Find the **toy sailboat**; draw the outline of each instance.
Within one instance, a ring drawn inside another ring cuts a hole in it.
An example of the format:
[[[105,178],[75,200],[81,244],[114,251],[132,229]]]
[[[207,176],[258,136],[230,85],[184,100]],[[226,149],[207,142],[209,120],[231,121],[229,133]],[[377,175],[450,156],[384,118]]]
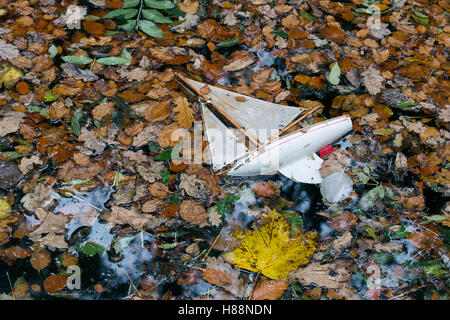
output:
[[[295,181],[315,184],[323,181],[319,171],[323,160],[315,153],[330,144],[352,130],[352,123],[350,117],[344,116],[334,118],[288,133],[287,131],[308,115],[314,112],[317,108],[306,110],[301,108],[276,104],[244,95],[187,78],[177,73],[178,78],[198,95],[201,106],[212,167],[215,171],[219,170],[223,173],[234,176],[272,175],[278,172]],[[231,131],[230,126],[236,128]]]

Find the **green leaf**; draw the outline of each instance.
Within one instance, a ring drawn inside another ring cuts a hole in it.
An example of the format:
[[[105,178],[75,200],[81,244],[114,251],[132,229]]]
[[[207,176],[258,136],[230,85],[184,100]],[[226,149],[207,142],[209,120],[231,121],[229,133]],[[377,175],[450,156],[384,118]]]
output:
[[[78,251],[83,253],[86,255],[90,256],[94,256],[97,254],[101,255],[102,254],[105,252],[106,248],[99,244],[94,242],[86,242],[86,243],[82,245],[77,248]]]
[[[447,271],[442,269],[440,265],[433,265],[427,268],[426,268],[424,272],[427,274],[434,275],[443,275],[447,274]]]
[[[27,107],[27,111],[31,113],[38,112],[43,116],[44,115],[48,115],[48,111],[47,108],[35,106],[30,105],[28,106]]]
[[[132,19],[130,18],[136,17],[139,11],[138,9],[115,9],[117,10],[113,10],[107,13],[103,18],[107,19],[120,18],[124,19],[125,20]]]
[[[25,154],[21,154],[17,152],[13,151],[7,151],[6,154],[12,159],[10,160],[14,160],[22,157],[26,155]]]
[[[52,102],[58,100],[58,99],[50,90],[49,93],[48,91],[44,97],[44,101],[47,102]]]
[[[375,233],[372,228],[368,227],[367,226],[366,231],[372,238],[376,240],[377,238],[376,234]]]
[[[236,45],[239,44],[239,39],[237,38],[232,38],[234,39],[225,40],[220,42],[215,46],[220,47],[231,47]]]
[[[380,252],[378,253],[374,253],[373,256],[372,256],[375,261],[380,264],[389,264],[395,261],[395,260],[394,256],[390,253],[384,252]]]
[[[279,36],[285,39],[289,38],[288,37],[288,34],[285,32],[281,30],[277,30],[270,32],[275,35]]]
[[[49,47],[48,51],[51,57],[53,58],[58,54],[58,50],[56,46],[53,44]]]
[[[148,145],[149,149],[149,151],[154,153],[158,153],[160,152],[160,148],[158,144],[159,143],[154,142],[150,142]]]
[[[158,161],[162,161],[171,160],[172,158],[172,154],[173,148],[169,148],[165,150],[160,154],[156,156],[155,156],[154,160]]]
[[[170,9],[168,9],[164,10],[165,13],[172,16],[180,17],[184,17],[186,16],[186,12],[183,11],[177,7],[176,8]]]
[[[145,19],[153,21],[159,23],[172,23],[172,20],[166,17],[160,12],[156,10],[150,9],[145,9],[141,11]]]
[[[162,0],[163,1],[157,0],[144,0],[145,3],[148,7],[156,9],[171,9],[175,7],[174,3],[170,2],[172,1]]]
[[[97,63],[104,65],[117,65],[121,64],[126,65],[129,63],[128,59],[121,57],[104,57],[106,58],[101,58],[97,60]]]
[[[122,128],[125,122],[124,116],[122,112],[118,110],[115,110],[112,115],[112,121],[120,128]]]
[[[162,30],[157,27],[153,22],[146,20],[142,20],[138,21],[138,26],[141,31],[150,36],[157,38],[163,38],[163,35]]]
[[[124,29],[122,30],[128,31],[128,32],[133,30],[135,29],[137,24],[136,20],[131,20],[126,23],[119,26],[119,28]]]
[[[384,136],[388,136],[394,133],[394,130],[389,128],[380,128],[382,129],[378,129],[374,131],[374,134]]]
[[[138,6],[140,4],[141,0],[125,0],[124,3],[123,7],[122,7],[123,9],[130,8],[134,8]]]
[[[81,132],[81,128],[80,121],[81,120],[83,115],[82,110],[81,108],[80,108],[76,110],[71,120],[71,124],[73,133],[77,136],[79,136]]]
[[[418,105],[418,103],[414,102],[400,102],[402,103],[397,103],[397,106],[404,107],[411,107],[409,106],[413,107]]]
[[[181,244],[179,243],[176,242],[172,243],[167,243],[158,245],[159,248],[164,249],[166,250],[175,248],[178,244]]]
[[[230,196],[218,200],[216,205],[215,206],[216,209],[219,214],[222,214],[229,213],[231,209],[231,207],[234,203],[235,202],[239,200],[239,196],[237,195],[230,195]]]
[[[338,85],[340,81],[341,70],[337,62],[333,65],[333,66],[330,72],[328,81],[333,85]]]
[[[170,177],[170,171],[166,171],[164,172],[163,172],[161,176],[162,176],[162,181],[165,185],[167,183]]]
[[[86,183],[92,180],[91,178],[87,179],[73,179],[69,181],[65,182],[62,183],[63,186],[70,186],[81,185]]]
[[[126,64],[128,67],[131,64],[132,58],[131,54],[126,50],[126,49],[125,47],[122,51],[120,56],[128,61]]]
[[[301,11],[300,13],[299,11],[299,15],[305,19],[306,20],[310,22],[313,22],[314,21],[314,17],[309,13],[305,11]]]
[[[91,63],[93,60],[92,58],[84,56],[65,56],[61,58],[66,62],[71,63],[78,65],[83,65]]]

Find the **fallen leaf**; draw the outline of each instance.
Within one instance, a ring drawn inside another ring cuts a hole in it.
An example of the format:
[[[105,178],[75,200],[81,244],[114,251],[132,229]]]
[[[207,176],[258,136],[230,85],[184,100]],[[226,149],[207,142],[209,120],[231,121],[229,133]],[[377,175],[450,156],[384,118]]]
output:
[[[280,192],[278,188],[275,187],[272,183],[265,181],[257,181],[250,186],[252,191],[253,191],[260,196],[265,197],[271,197],[279,195]]]
[[[74,5],[69,5],[64,15],[61,15],[60,17],[53,21],[54,24],[58,26],[65,26],[69,29],[78,29],[82,28],[80,23],[83,18],[86,14],[87,13],[87,9],[88,8]]]
[[[138,230],[144,228],[147,224],[157,226],[165,222],[166,219],[155,217],[151,215],[146,215],[140,214],[132,207],[129,209],[117,206],[112,206],[111,212],[105,212],[101,214],[101,218],[111,224],[116,225],[129,225],[133,228]]]
[[[251,300],[276,300],[280,298],[283,294],[289,285],[289,283],[285,281],[281,280],[264,280],[260,282],[255,288],[251,296]]]
[[[350,231],[353,225],[356,225],[358,219],[353,213],[346,211],[334,217],[329,221],[329,225],[334,229],[339,232],[348,231]]]
[[[52,275],[46,278],[43,283],[44,289],[47,293],[56,293],[63,290],[65,288],[67,281],[67,276],[59,274],[55,274],[57,275]]]
[[[309,286],[313,284],[323,287],[332,288],[339,288],[340,284],[336,277],[330,275],[330,270],[333,270],[333,264],[325,264],[321,265],[319,262],[314,262],[305,267],[298,270],[292,273],[292,276],[299,280],[304,286]]]
[[[12,59],[13,59],[19,56],[19,51],[17,47],[13,45],[6,42],[5,40],[1,39],[0,40],[0,57],[5,60]]]
[[[191,200],[184,200],[181,204],[180,211],[179,211],[181,218],[190,223],[200,225],[206,222],[207,216],[205,208],[199,203]]]
[[[370,94],[375,95],[381,92],[384,87],[383,83],[384,79],[379,71],[372,65],[370,67],[361,74],[363,78],[363,83]]]
[[[178,122],[183,128],[187,129],[191,128],[194,121],[193,112],[187,99],[179,93],[175,92],[172,96],[176,105],[176,106],[173,110],[175,114],[174,116],[174,120]]]
[[[9,112],[3,112],[0,116],[1,116],[0,121],[0,137],[3,137],[11,133],[13,133],[19,130],[25,114],[19,112],[11,111]]]
[[[39,271],[40,271],[45,268],[50,264],[51,260],[51,254],[45,249],[42,248],[33,252],[31,255],[30,262],[33,268]]]
[[[246,269],[255,272],[260,272],[264,275],[272,279],[282,279],[287,277],[290,272],[298,268],[299,265],[307,263],[310,255],[314,253],[316,245],[315,239],[317,235],[313,232],[299,232],[290,237],[290,224],[283,216],[275,211],[271,211],[263,216],[262,221],[266,223],[253,231],[249,230],[242,232],[239,231],[235,233],[234,238],[241,240],[240,247],[225,255],[225,259],[235,265],[236,267]]]
[[[215,285],[221,285],[225,284],[230,283],[232,282],[230,278],[222,271],[220,270],[208,268],[203,270],[203,279],[208,282]]]
[[[29,158],[23,157],[25,158],[22,158],[20,163],[18,167],[23,172],[21,173],[26,174],[33,169],[34,164],[41,165],[43,165],[43,161],[38,157],[34,155]]]

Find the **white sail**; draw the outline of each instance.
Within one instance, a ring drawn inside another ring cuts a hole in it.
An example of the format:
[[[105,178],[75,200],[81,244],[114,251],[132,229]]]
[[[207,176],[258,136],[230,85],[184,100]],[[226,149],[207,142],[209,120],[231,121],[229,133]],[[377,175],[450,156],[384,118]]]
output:
[[[247,96],[217,87],[209,85],[210,91],[206,96],[211,100],[212,104],[221,108],[228,116],[245,129],[249,135],[263,143],[272,135],[268,130],[266,135],[261,137],[258,133],[258,129],[271,130],[279,130],[283,128],[305,110],[297,107],[285,106],[273,103]],[[199,90],[206,84],[190,79],[184,79],[192,86]],[[245,101],[241,102],[235,97],[244,97]]]
[[[206,135],[208,142],[208,146],[211,157],[211,160],[214,170],[218,170],[237,159],[242,157],[246,154],[248,150],[243,143],[239,142],[239,140],[233,132],[233,130],[229,129],[206,107],[202,105],[203,120],[204,120]]]

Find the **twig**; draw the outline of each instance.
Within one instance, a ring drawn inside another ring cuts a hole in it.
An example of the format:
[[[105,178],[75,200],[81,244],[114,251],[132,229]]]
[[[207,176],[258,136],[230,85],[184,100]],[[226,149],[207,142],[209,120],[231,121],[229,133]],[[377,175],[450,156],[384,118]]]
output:
[[[389,300],[391,300],[399,298],[412,292],[416,291],[425,287],[427,286],[425,285],[420,286],[415,288],[413,288],[401,294],[388,299]]]
[[[213,242],[209,249],[205,255],[202,259],[202,262],[205,261],[206,257],[207,257],[214,246],[218,240],[222,233],[225,227],[225,225],[224,225],[221,230],[220,232]]]
[[[130,282],[130,283],[135,290],[139,296],[140,297],[142,298],[142,296],[139,291],[134,284],[131,278],[127,272],[124,268],[121,269],[124,271]]]
[[[11,290],[12,295],[14,300],[16,300],[16,296],[14,291],[10,277],[8,272],[6,272],[6,273],[8,280]]]
[[[259,271],[255,278],[254,282],[254,286],[252,291],[248,298],[248,300],[252,300],[253,296],[256,286],[256,284],[260,274],[261,274],[261,271]]]

